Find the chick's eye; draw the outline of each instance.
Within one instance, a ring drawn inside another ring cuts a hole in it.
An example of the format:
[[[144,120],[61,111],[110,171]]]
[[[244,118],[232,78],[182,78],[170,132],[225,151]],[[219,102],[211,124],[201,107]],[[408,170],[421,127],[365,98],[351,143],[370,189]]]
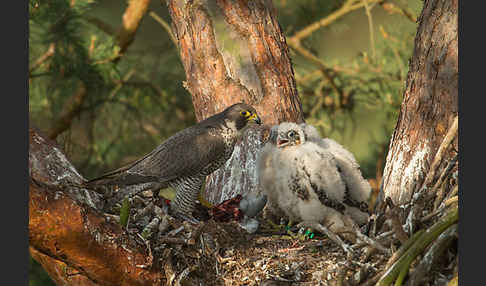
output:
[[[241,115],[245,117],[249,117],[250,115],[250,113],[249,112],[245,110],[246,111],[241,111],[240,114]]]
[[[293,138],[295,136],[296,132],[292,130],[293,131],[289,131],[287,135],[288,137]]]

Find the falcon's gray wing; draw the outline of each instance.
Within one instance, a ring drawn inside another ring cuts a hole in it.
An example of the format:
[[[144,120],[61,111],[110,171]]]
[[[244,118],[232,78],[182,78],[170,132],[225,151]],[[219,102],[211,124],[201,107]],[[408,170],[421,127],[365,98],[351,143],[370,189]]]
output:
[[[121,184],[126,185],[157,181],[158,182],[166,182],[179,177],[186,177],[195,175],[201,172],[212,162],[219,159],[223,154],[225,149],[225,145],[222,137],[218,135],[209,128],[189,128],[181,131],[166,140],[151,152],[134,162],[124,167],[108,173],[90,181],[91,182],[99,181],[103,184]]]

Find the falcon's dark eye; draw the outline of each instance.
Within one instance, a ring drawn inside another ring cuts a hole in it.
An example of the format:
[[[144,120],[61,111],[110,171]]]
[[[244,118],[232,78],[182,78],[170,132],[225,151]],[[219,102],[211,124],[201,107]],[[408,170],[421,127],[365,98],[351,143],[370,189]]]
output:
[[[240,112],[240,116],[241,115],[244,117],[249,117],[251,115],[250,112],[249,112],[245,110],[244,110]]]
[[[292,138],[295,137],[296,133],[296,132],[292,130],[287,133],[288,138]]]

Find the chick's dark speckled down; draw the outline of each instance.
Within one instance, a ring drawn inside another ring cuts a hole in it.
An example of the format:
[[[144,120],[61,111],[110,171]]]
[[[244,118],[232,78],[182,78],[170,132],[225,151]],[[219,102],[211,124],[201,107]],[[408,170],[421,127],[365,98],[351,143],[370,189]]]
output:
[[[349,151],[333,140],[328,138],[322,138],[314,127],[305,123],[299,124],[288,122],[284,122],[272,127],[268,141],[261,151],[257,164],[260,187],[264,194],[268,195],[267,212],[276,216],[285,216],[296,222],[319,222],[339,232],[348,224],[345,215],[349,215],[354,222],[360,225],[364,224],[368,218],[367,202],[371,192],[371,188],[368,182],[363,178],[355,158]]]
[[[159,183],[162,188],[170,186],[176,190],[176,197],[171,204],[171,212],[183,218],[194,221],[192,214],[199,193],[205,177],[223,165],[231,156],[237,139],[249,125],[262,123],[254,107],[244,103],[237,103],[195,125],[180,131],[169,138],[147,155],[128,165],[91,180],[86,184],[91,186],[100,185],[115,185],[122,186],[155,182]]]

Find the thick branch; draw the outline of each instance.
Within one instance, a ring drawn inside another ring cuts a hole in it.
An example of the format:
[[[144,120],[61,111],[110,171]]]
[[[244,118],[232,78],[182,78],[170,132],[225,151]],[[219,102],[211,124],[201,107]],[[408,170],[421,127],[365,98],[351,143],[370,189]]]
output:
[[[150,285],[160,283],[165,279],[161,270],[156,267],[145,269],[136,266],[145,264],[147,255],[145,246],[121,228],[119,224],[110,222],[97,210],[101,202],[96,194],[90,191],[79,188],[74,188],[68,186],[79,186],[83,179],[53,142],[30,129],[29,163],[30,182],[29,191],[29,244],[34,257],[48,269],[53,281],[66,281],[72,285],[81,276],[75,275],[71,276],[64,272],[57,271],[65,264],[71,272],[79,272],[85,282],[89,280],[99,285]]]
[[[127,8],[123,16],[122,23],[117,35],[117,42],[120,49],[120,54],[123,54],[131,43],[132,43],[135,37],[136,32],[139,26],[142,19],[147,12],[150,0],[130,0]]]
[[[39,251],[32,247],[29,247],[29,251],[32,258],[36,260],[44,269],[57,285],[66,285],[89,286],[95,286],[99,284],[97,284],[86,276],[77,270],[69,266],[62,261],[49,256]]]

